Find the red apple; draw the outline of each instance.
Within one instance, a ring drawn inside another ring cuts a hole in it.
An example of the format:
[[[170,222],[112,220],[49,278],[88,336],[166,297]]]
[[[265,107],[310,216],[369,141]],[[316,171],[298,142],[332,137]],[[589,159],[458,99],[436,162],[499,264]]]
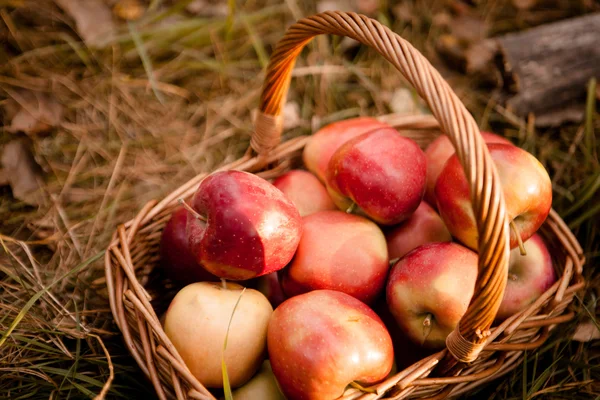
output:
[[[296,206],[301,216],[305,216],[319,211],[330,210],[335,210],[336,207],[323,184],[314,175],[307,171],[301,170],[292,170],[282,175],[273,182],[273,185],[282,191]]]
[[[385,378],[391,370],[394,359],[392,341],[381,319],[366,305],[353,297],[340,292],[327,290],[317,290],[288,299],[275,310],[269,323],[267,339],[270,359],[273,371],[287,400],[319,400],[334,399],[342,395],[347,385],[354,382],[364,385],[373,384]]]
[[[353,296],[366,303],[371,303],[383,290],[389,267],[385,237],[379,227],[373,222],[363,217],[338,211],[322,211],[303,218],[304,230],[295,257],[287,268],[281,271],[281,280],[284,293],[289,297],[317,289],[326,289],[337,290]]]
[[[441,218],[432,207],[423,201],[408,220],[399,225],[394,227],[386,232],[386,237],[388,249],[388,256],[390,260],[401,258],[412,250],[423,244],[435,242],[448,242],[452,240],[451,235]]]
[[[270,183],[255,175],[240,171],[215,172],[203,180],[192,200],[192,206],[201,218],[189,216],[187,228],[190,247],[197,261],[213,274],[222,278],[237,280],[249,279],[276,271],[284,267],[294,255],[302,232],[302,220],[295,206],[283,193]]]
[[[489,144],[488,148],[496,167],[504,195],[508,219],[514,227],[511,231],[510,238],[510,247],[514,248],[519,244],[515,231],[519,232],[521,240],[525,241],[534,234],[545,220],[550,210],[552,202],[552,185],[548,174],[541,163],[532,155],[524,150],[512,145],[496,144]],[[472,249],[476,250],[478,245],[478,233],[469,193],[469,187],[462,168],[455,154],[448,161],[437,181],[435,191],[440,214],[446,225],[453,236]]]
[[[331,157],[338,148],[347,141],[362,134],[383,128],[392,128],[387,124],[372,118],[366,117],[359,117],[333,123],[322,128],[311,136],[303,151],[303,157],[304,163],[308,170],[315,174],[324,183],[326,179],[326,171]]]
[[[427,146],[425,153],[427,160],[427,186],[425,195],[425,199],[429,204],[435,208],[437,205],[435,197],[435,184],[439,175],[448,159],[456,152],[448,136],[442,134]],[[498,135],[488,132],[482,131],[481,134],[486,143],[495,143],[508,144],[513,145],[510,141]]]
[[[170,279],[184,285],[196,282],[205,281],[217,281],[220,279],[207,271],[197,262],[190,249],[186,232],[186,224],[188,211],[182,207],[175,210],[163,230],[160,245],[160,265]]]
[[[220,283],[199,282],[186,286],[173,299],[166,313],[164,328],[165,332],[191,372],[204,386],[214,388],[223,387],[222,368],[223,347],[230,319],[233,314],[227,340],[227,346],[224,356],[231,387],[239,387],[249,380],[259,368],[265,357],[267,329],[273,310],[267,299],[259,292],[249,288],[242,294],[243,287],[235,283],[227,283],[225,287]]]
[[[269,301],[274,308],[280,305],[286,298],[285,294],[283,292],[280,281],[278,272],[272,272],[272,273],[265,275],[256,278],[256,289],[262,293]]]
[[[411,340],[428,348],[443,348],[447,335],[454,329],[466,311],[473,295],[478,271],[478,255],[457,243],[431,243],[419,247],[408,254],[394,265],[389,275],[386,291],[386,298],[390,311],[399,325]]]
[[[406,220],[417,208],[423,197],[426,180],[426,157],[414,140],[401,136],[393,127],[364,134],[344,143],[332,156],[327,171],[327,187],[338,208],[346,210],[355,206],[370,218],[381,224],[392,225]]]
[[[550,254],[541,236],[535,233],[531,238],[524,243],[527,255],[521,255],[518,249],[513,249],[510,254],[508,278],[507,284],[502,302],[497,314],[497,319],[501,320],[509,317],[524,309],[532,303],[554,284],[556,277]]]
[[[402,328],[400,327],[391,313],[384,297],[375,302],[373,309],[381,319],[390,334],[393,343],[395,358],[395,366],[397,371],[401,371],[417,362],[434,353],[437,350],[424,348],[420,346],[415,346],[413,342],[408,338]]]

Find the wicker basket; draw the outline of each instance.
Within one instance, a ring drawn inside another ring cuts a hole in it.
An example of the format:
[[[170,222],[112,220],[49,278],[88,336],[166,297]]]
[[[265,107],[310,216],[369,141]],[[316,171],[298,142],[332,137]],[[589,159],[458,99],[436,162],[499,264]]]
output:
[[[492,327],[507,282],[508,232],[504,200],[495,169],[474,120],[447,84],[425,58],[406,41],[374,20],[352,13],[326,12],[300,21],[291,26],[274,51],[268,69],[250,149],[244,157],[220,169],[246,170],[270,179],[285,172],[298,158],[308,137],[300,137],[280,143],[282,124],[281,114],[296,57],[314,36],[325,33],[349,37],[374,48],[400,71],[428,104],[435,118],[426,116],[382,118],[425,146],[442,131],[450,137],[469,181],[473,208],[478,221],[479,241],[479,274],[473,299],[459,326],[448,338],[446,349],[421,360],[372,388],[370,393],[351,388],[345,392],[343,399],[368,399],[443,398],[462,394],[513,369],[521,362],[524,350],[534,350],[542,345],[556,325],[572,319],[574,314],[567,309],[575,294],[584,287],[582,248],[553,209],[540,231],[550,245],[559,280],[527,309]],[[213,395],[194,378],[165,334],[157,316],[157,304],[168,304],[174,293],[163,289],[151,290],[156,283],[151,274],[158,259],[158,245],[163,228],[177,204],[177,199],[191,197],[205,175],[198,175],[163,199],[146,204],[134,219],[118,227],[106,254],[105,265],[110,304],[115,320],[131,353],[154,386],[159,399],[178,398],[214,399]]]

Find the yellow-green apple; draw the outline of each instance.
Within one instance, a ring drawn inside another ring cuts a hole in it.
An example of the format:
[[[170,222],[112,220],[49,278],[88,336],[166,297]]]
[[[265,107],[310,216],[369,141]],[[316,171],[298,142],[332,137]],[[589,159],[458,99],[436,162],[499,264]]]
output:
[[[175,347],[192,374],[206,387],[217,388],[223,387],[222,372],[222,356],[226,364],[231,387],[238,387],[244,384],[255,374],[265,357],[267,329],[273,310],[267,299],[259,292],[253,289],[246,289],[242,296],[243,287],[235,283],[229,283],[199,282],[187,286],[178,292],[172,301],[166,313],[164,328],[165,332]],[[227,348],[223,355],[223,349],[228,325],[232,315],[231,325],[227,338]],[[239,298],[239,303],[233,311]]]
[[[426,159],[424,153],[413,140],[402,136],[393,128],[382,129],[361,135],[345,143],[333,154],[327,169],[327,188],[338,208],[346,210],[358,207],[359,211],[380,224],[393,225],[406,220],[417,208],[423,198],[426,180]]]
[[[443,348],[446,337],[456,326],[466,311],[473,295],[478,269],[478,257],[476,253],[456,243],[445,242],[425,244],[410,252],[393,266],[389,276],[386,291],[386,300],[390,311],[399,325],[411,340],[428,348]]]
[[[233,399],[238,400],[286,400],[279,388],[271,367],[270,362],[266,359],[257,374],[249,381],[241,387],[232,392]]]
[[[442,134],[428,145],[425,151],[427,159],[427,186],[424,199],[433,207],[437,207],[435,196],[435,183],[447,160],[456,152],[448,136]],[[482,131],[481,135],[486,143],[491,143],[512,144],[510,141],[501,136],[488,132]]]
[[[244,280],[274,272],[284,267],[294,255],[302,232],[302,220],[296,207],[282,192],[270,183],[255,175],[240,171],[215,172],[203,180],[193,198],[192,207],[199,215],[188,217],[187,229],[190,248],[197,261],[213,274],[222,278],[236,280]]]
[[[435,242],[448,242],[452,240],[451,235],[441,218],[433,208],[427,202],[421,202],[416,211],[404,222],[397,226],[392,227],[385,232],[388,248],[388,256],[390,260],[398,259],[402,257],[412,250],[423,244]]]
[[[322,211],[303,218],[303,233],[295,256],[289,266],[280,272],[283,291],[286,296],[290,297],[316,289],[326,289],[337,290],[353,296],[366,303],[371,303],[383,290],[389,267],[385,237],[380,228],[373,222],[363,217],[338,211]]]
[[[261,276],[256,279],[256,289],[262,293],[269,301],[274,308],[275,308],[284,301],[286,297],[282,290],[281,283],[279,278],[279,274],[282,270],[278,272],[273,272],[269,274]]]
[[[550,254],[542,238],[539,234],[535,234],[525,242],[526,255],[521,255],[519,249],[513,249],[510,254],[509,265],[508,280],[503,299],[497,314],[497,319],[502,320],[524,309],[532,303],[544,293],[556,280],[556,275],[553,266]]]
[[[550,210],[552,202],[552,185],[547,172],[542,164],[532,155],[524,150],[512,145],[498,144],[488,144],[489,151],[498,173],[506,205],[507,217],[511,224],[510,241],[510,247],[514,248],[518,246],[520,240],[524,242],[535,233],[545,220]],[[475,218],[470,199],[469,187],[462,168],[456,155],[449,159],[437,180],[435,190],[438,207],[441,216],[452,235],[471,249],[477,250],[478,244],[478,235]],[[519,232],[520,239],[516,236]]]
[[[268,326],[268,350],[273,371],[284,394],[288,400],[332,400],[338,398],[349,384],[355,382],[364,385],[373,384],[385,378],[391,370],[394,358],[392,342],[389,334],[380,318],[366,305],[353,297],[337,291],[325,290],[317,290],[288,299],[275,310]]]
[[[351,139],[362,134],[383,128],[392,128],[387,124],[372,118],[366,117],[359,117],[332,123],[322,128],[311,136],[303,151],[303,160],[307,169],[313,173],[324,183],[326,179],[326,170],[332,155],[342,144]]]
[[[160,254],[160,265],[170,279],[180,284],[185,285],[196,282],[205,281],[218,281],[219,278],[208,272],[197,262],[190,249],[186,232],[186,222],[189,211],[182,207],[175,210],[167,223],[164,227],[159,248]]]
[[[291,170],[277,178],[272,184],[282,191],[296,206],[301,216],[309,215],[318,211],[331,210],[335,210],[336,207],[324,186],[315,175],[307,171],[301,170]]]

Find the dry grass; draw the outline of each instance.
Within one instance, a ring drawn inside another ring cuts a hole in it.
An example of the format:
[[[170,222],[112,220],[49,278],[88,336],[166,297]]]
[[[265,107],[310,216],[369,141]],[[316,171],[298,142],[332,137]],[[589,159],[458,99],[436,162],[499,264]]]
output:
[[[45,173],[43,204],[34,208],[14,199],[7,187],[0,189],[1,252],[0,261],[0,398],[89,398],[108,390],[108,397],[149,398],[153,395],[124,347],[112,320],[103,285],[102,253],[116,225],[129,219],[150,199],[160,198],[193,176],[239,157],[248,146],[252,111],[257,106],[263,69],[273,45],[293,18],[314,13],[316,5],[295,2],[253,1],[236,7],[235,18],[195,16],[183,10],[187,1],[150,1],[151,11],[134,23],[119,22],[117,36],[102,47],[92,49],[82,42],[70,17],[49,0],[0,0],[0,59],[7,58],[0,66],[0,105],[6,106],[21,89],[45,92],[65,107],[61,123],[48,134],[33,137],[34,152]],[[587,252],[590,288],[578,304],[580,319],[598,314],[599,275],[593,271],[600,258],[599,221],[600,165],[598,161],[600,123],[594,109],[588,109],[589,123],[539,131],[494,104],[485,93],[474,91],[472,82],[438,65],[483,127],[504,134],[539,157],[554,177],[554,206],[567,219]],[[287,137],[307,133],[327,122],[358,115],[387,114],[393,89],[403,86],[401,77],[370,50],[355,48],[337,39],[320,38],[305,52],[295,74],[290,99],[299,105],[299,123],[288,131]],[[527,366],[474,398],[560,398],[564,397],[595,398],[599,395],[598,343],[579,344],[569,341],[576,321],[562,329],[545,348],[527,357]],[[408,2],[374,13],[438,64],[434,50],[436,37],[448,29],[434,18],[449,9],[443,2]],[[558,12],[516,12],[508,2],[494,1],[478,6],[477,12],[485,16],[491,32],[500,32],[585,11],[587,2],[570,2]],[[0,145],[16,137],[3,128]],[[10,114],[5,111],[2,126],[10,124]]]

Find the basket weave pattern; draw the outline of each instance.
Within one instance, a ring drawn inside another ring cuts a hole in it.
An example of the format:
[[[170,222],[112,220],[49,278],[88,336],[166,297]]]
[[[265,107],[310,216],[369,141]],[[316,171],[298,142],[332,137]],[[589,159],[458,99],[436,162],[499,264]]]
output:
[[[506,286],[508,266],[508,226],[503,195],[497,174],[476,123],[452,90],[425,58],[407,42],[378,22],[354,13],[326,12],[302,20],[291,26],[274,51],[268,68],[250,151],[243,157],[219,170],[237,169],[255,173],[266,178],[273,178],[285,172],[299,156],[308,138],[300,137],[280,143],[282,125],[281,112],[287,93],[295,60],[305,45],[316,35],[325,33],[349,37],[374,48],[399,70],[428,104],[434,116],[397,117],[389,116],[380,117],[424,147],[442,131],[451,139],[470,185],[471,200],[478,225],[479,239],[479,274],[472,302],[457,328],[447,339],[447,348],[416,363],[372,388],[374,393],[365,393],[353,388],[345,392],[343,399],[372,399],[441,398],[458,395],[512,370],[520,363],[524,350],[531,350],[541,346],[555,326],[574,317],[567,308],[575,295],[585,284],[582,275],[583,257],[580,245],[553,209],[540,231],[548,243],[559,280],[526,310],[514,315],[498,326],[491,328]],[[214,399],[212,395],[191,374],[164,332],[146,289],[150,274],[158,259],[158,247],[163,228],[181,198],[190,198],[206,174],[200,174],[158,202],[147,203],[134,219],[117,228],[105,257],[106,276],[111,308],[116,322],[131,353],[162,399],[177,398]],[[434,369],[440,373],[430,377]]]

